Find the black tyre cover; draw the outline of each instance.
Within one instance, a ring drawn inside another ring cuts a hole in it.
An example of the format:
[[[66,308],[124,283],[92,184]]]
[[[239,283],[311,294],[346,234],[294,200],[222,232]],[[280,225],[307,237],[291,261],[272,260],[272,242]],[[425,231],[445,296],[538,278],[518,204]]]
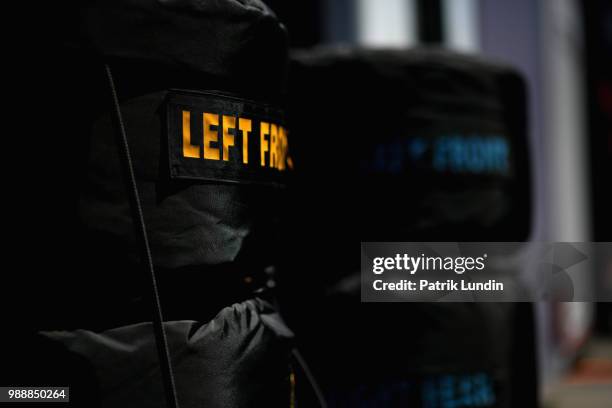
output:
[[[285,267],[292,273],[281,281],[287,291],[285,310],[307,356],[333,407],[501,407],[536,406],[536,381],[531,306],[500,303],[452,303],[360,304],[358,241],[524,241],[528,236],[530,225],[530,192],[527,150],[525,85],[520,75],[511,68],[472,57],[434,50],[389,51],[346,48],[323,48],[295,53],[290,71],[291,103],[290,113],[298,182],[292,196],[302,209],[289,228],[293,235]],[[301,277],[291,290],[295,274]]]
[[[129,142],[159,285],[180,407],[286,407],[292,397],[291,358],[292,335],[276,312],[264,290],[268,268],[275,264],[277,235],[283,208],[284,185],[290,161],[280,100],[285,91],[287,52],[286,31],[271,10],[258,0],[197,1],[193,0],[91,0],[53,4],[53,14],[45,14],[46,25],[29,27],[37,34],[35,46],[25,49],[24,72],[12,80],[21,87],[21,99],[13,101],[16,122],[26,129],[19,137],[17,188],[11,191],[19,204],[20,233],[13,235],[13,255],[19,266],[19,284],[12,285],[11,310],[16,323],[7,323],[3,344],[3,384],[72,386],[73,406],[165,407],[154,342],[149,299],[138,254],[129,203],[115,139],[114,111],[104,64],[112,70]],[[260,166],[258,145],[267,125],[265,163]],[[221,122],[203,129],[204,112]],[[218,139],[204,146],[200,135],[206,130]],[[221,155],[217,160],[200,156],[207,147]],[[184,157],[185,142],[201,157]],[[191,140],[185,138],[186,126],[191,126]],[[35,68],[35,74],[25,73],[25,67]],[[244,135],[251,125],[248,145]]]

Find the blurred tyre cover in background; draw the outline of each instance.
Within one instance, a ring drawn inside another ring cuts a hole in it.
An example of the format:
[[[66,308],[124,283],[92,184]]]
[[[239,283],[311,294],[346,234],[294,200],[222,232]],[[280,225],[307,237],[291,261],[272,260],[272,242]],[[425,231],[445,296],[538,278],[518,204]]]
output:
[[[526,89],[521,76],[511,68],[467,56],[432,50],[391,51],[344,48],[323,48],[295,53],[290,71],[290,118],[296,167],[292,199],[302,205],[289,226],[294,238],[288,242],[289,254],[279,276],[285,315],[296,333],[301,348],[332,407],[529,407],[537,405],[533,321],[531,304],[491,303],[360,303],[358,241],[526,241],[530,226],[530,190],[526,117]]]
[[[3,379],[14,385],[71,387],[71,406],[100,407],[166,407],[151,319],[151,304],[142,267],[116,139],[114,108],[104,63],[111,68],[132,156],[159,287],[178,398],[181,407],[288,407],[295,396],[292,354],[293,335],[277,314],[268,287],[278,247],[276,240],[282,214],[285,177],[290,159],[272,145],[259,160],[259,126],[280,134],[285,121],[277,107],[285,90],[287,62],[286,32],[273,13],[260,1],[126,0],[69,2],[54,5],[57,18],[44,27],[49,38],[37,37],[37,47],[26,49],[39,70],[24,82],[31,91],[22,92],[21,123],[27,131],[21,142],[33,146],[22,151],[19,189],[13,191],[28,217],[15,241],[22,245],[12,255],[20,261],[21,285],[14,285],[13,313],[17,322],[3,334]],[[208,145],[202,143],[202,134],[208,132]],[[201,121],[207,111],[209,123]]]

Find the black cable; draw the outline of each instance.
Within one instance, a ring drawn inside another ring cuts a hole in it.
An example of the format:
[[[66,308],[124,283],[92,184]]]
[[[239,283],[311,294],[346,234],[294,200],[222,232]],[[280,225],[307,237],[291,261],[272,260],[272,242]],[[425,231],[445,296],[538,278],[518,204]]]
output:
[[[163,324],[163,319],[156,276],[154,268],[145,224],[135,176],[125,128],[113,77],[109,64],[104,64],[114,107],[117,130],[117,143],[120,153],[120,159],[126,179],[127,187],[134,226],[136,231],[136,237],[140,245],[141,263],[146,267],[148,276],[146,280],[150,284],[149,291],[153,311],[153,326],[167,405],[168,408],[179,408],[166,333]]]
[[[296,360],[302,369],[314,392],[319,404],[321,408],[327,408],[326,400],[323,393],[315,379],[306,362],[296,347],[292,351],[292,352]]]

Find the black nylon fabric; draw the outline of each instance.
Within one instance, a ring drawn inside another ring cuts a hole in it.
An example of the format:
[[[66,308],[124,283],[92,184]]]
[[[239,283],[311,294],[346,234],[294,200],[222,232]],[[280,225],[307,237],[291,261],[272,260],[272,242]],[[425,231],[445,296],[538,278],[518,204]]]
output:
[[[286,33],[273,12],[259,0],[233,0],[211,1],[187,0],[122,0],[100,1],[90,0],[79,2],[69,2],[67,6],[58,5],[63,19],[61,27],[68,45],[110,58],[119,58],[142,61],[150,68],[159,65],[167,66],[174,70],[197,72],[215,78],[217,89],[230,90],[255,90],[266,95],[277,95],[284,88],[286,67]]]
[[[290,75],[291,91],[290,120],[296,157],[296,186],[291,195],[295,203],[310,199],[308,209],[291,221],[294,240],[288,244],[290,255],[284,265],[293,275],[281,278],[287,316],[333,407],[392,407],[409,406],[502,407],[535,406],[536,383],[531,305],[487,304],[360,304],[358,241],[519,241],[527,239],[530,226],[530,189],[526,126],[526,91],[522,78],[513,69],[476,58],[435,50],[371,50],[348,48],[324,48],[294,53]],[[467,144],[491,139],[508,147],[507,166],[500,172],[498,167],[474,166],[437,168],[434,150],[445,138]],[[415,160],[410,149],[416,139],[426,147]],[[309,277],[290,289],[295,274]],[[304,301],[311,305],[307,313],[302,312]]]
[[[165,90],[171,88],[211,90],[277,103],[284,89],[286,61],[286,36],[283,28],[274,15],[263,3],[256,1],[137,1],[89,2],[78,9],[78,22],[67,36],[69,46],[75,46],[83,53],[92,52],[111,60],[125,123],[133,154],[142,202],[156,264],[169,268],[185,266],[232,263],[242,256],[246,243],[252,240],[269,242],[269,236],[259,237],[276,227],[260,229],[257,220],[262,220],[268,227],[270,218],[274,219],[277,192],[225,185],[221,183],[194,183],[171,181],[167,172],[167,158],[164,110]],[[121,196],[123,185],[114,148],[113,130],[109,113],[102,104],[102,110],[92,121],[88,169],[88,182],[80,204],[80,214],[87,229],[117,237],[119,241],[128,242],[131,233],[127,203]],[[262,253],[253,265],[253,255],[248,258],[250,268],[260,268],[262,263],[269,262],[269,255]]]
[[[33,189],[23,188],[26,203],[33,203],[32,211],[23,211],[38,228],[36,239],[46,243],[37,247],[41,257],[22,256],[29,271],[45,265],[63,265],[61,272],[38,277],[50,291],[38,290],[33,298],[49,299],[49,310],[31,317],[45,327],[74,327],[107,328],[117,324],[135,323],[149,318],[142,304],[141,277],[134,274],[138,259],[129,205],[115,141],[112,107],[102,61],[107,60],[113,72],[129,142],[155,266],[174,288],[185,274],[185,286],[204,285],[197,272],[211,274],[214,282],[224,272],[233,281],[260,274],[275,262],[278,227],[284,206],[282,188],[237,182],[175,180],[169,177],[165,101],[169,89],[203,90],[278,106],[284,92],[287,51],[285,30],[268,8],[259,1],[166,2],[148,1],[86,1],[60,9],[61,22],[50,38],[47,51],[52,54],[54,63],[29,79],[37,94],[23,103],[31,108],[23,120],[36,143],[22,163],[23,183],[35,183]],[[214,293],[216,308],[224,295],[228,303],[245,299],[244,295]],[[207,318],[218,310],[196,301]],[[167,303],[182,302],[179,289]],[[32,235],[24,234],[25,254]],[[115,302],[108,302],[108,293],[113,293]]]
[[[151,320],[151,306],[139,262],[130,211],[112,124],[113,107],[103,63],[111,67],[126,128],[158,278],[163,306],[174,348],[192,350],[177,361],[179,400],[190,406],[287,406],[291,334],[273,315],[270,305],[253,299],[255,291],[264,286],[268,275],[263,271],[275,263],[277,227],[282,213],[283,189],[255,184],[172,180],[167,173],[167,145],[164,114],[165,96],[169,89],[206,90],[278,106],[285,87],[287,51],[285,30],[270,10],[259,1],[124,1],[67,2],[53,5],[52,13],[46,14],[46,7],[36,11],[47,18],[36,40],[20,50],[22,72],[10,78],[18,94],[12,100],[14,122],[21,129],[10,148],[14,162],[11,178],[11,215],[19,225],[10,232],[12,258],[17,270],[8,278],[17,278],[5,309],[13,311],[2,349],[9,361],[2,370],[2,378],[19,378],[23,384],[35,384],[39,372],[48,383],[71,385],[78,398],[73,406],[95,406],[101,399],[112,398],[113,405],[164,404],[159,380],[142,383],[137,373],[146,368],[151,375],[157,368],[153,331],[134,327]],[[117,395],[105,387],[122,368],[122,387],[143,391]],[[215,327],[214,335],[193,346],[189,341],[201,327]],[[112,367],[100,373],[98,356],[107,356]],[[76,355],[69,349],[85,336],[87,343]],[[119,333],[122,342],[106,341],[103,333]],[[52,339],[40,337],[40,331],[65,333]],[[38,353],[36,345],[43,343],[47,353]],[[144,344],[151,353],[137,353]],[[174,323],[189,319],[200,323]],[[135,371],[129,376],[128,362]]]
[[[291,385],[289,381],[289,364],[292,335],[270,304],[258,297],[223,308],[210,322],[182,321],[172,321],[164,324],[167,335],[180,407],[288,407],[291,395]],[[91,400],[92,406],[107,407],[164,407],[165,403],[151,323],[142,323],[95,332],[85,330],[43,332],[41,336],[65,346],[66,352],[84,359],[91,364],[93,373],[98,380],[97,398]]]
[[[111,64],[125,120],[156,265],[170,271],[203,268],[210,272],[223,271],[236,275],[260,273],[263,268],[273,264],[275,230],[283,205],[280,189],[242,184],[171,181],[166,170],[164,98],[169,89],[207,90],[278,106],[285,89],[287,57],[286,32],[271,10],[259,1],[97,1],[89,0],[37,5],[36,14],[26,7],[12,18],[24,22],[7,54],[7,98],[10,102],[10,127],[16,129],[6,141],[8,180],[4,190],[10,193],[6,211],[16,223],[5,233],[11,237],[11,252],[20,272],[11,275],[11,287],[20,288],[6,303],[16,310],[15,320],[27,327],[79,326],[86,323],[98,328],[99,322],[128,324],[142,320],[141,313],[130,313],[141,297],[141,277],[134,277],[135,253],[133,231],[115,144],[111,101],[102,62]],[[118,302],[107,302],[109,292]]]
[[[223,308],[209,321],[180,320],[164,322],[174,371],[180,407],[288,407],[295,392],[289,378],[293,363],[289,364],[293,336],[269,302],[258,296]],[[143,322],[99,331],[83,330],[58,330],[41,332],[29,337],[19,338],[19,345],[9,342],[0,351],[4,363],[0,378],[3,383],[17,385],[48,384],[70,386],[70,407],[166,407],[151,322]],[[35,406],[54,406],[37,402]]]

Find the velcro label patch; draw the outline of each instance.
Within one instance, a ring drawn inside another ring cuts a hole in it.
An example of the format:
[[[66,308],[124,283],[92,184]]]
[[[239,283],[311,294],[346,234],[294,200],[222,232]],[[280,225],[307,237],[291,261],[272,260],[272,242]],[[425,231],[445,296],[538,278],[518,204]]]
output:
[[[168,95],[167,104],[168,146],[170,173],[170,178],[177,179],[208,180],[272,184],[284,184],[286,173],[294,167],[289,154],[288,132],[285,126],[282,111],[275,107],[238,98],[214,93],[176,90],[171,90]]]

